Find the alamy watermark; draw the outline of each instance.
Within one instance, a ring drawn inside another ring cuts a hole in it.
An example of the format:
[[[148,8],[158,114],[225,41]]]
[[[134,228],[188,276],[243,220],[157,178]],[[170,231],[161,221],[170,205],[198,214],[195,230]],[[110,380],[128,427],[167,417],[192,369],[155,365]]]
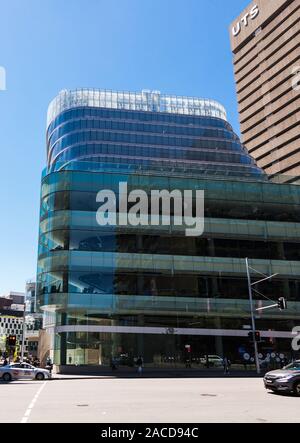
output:
[[[292,87],[294,91],[300,91],[300,66],[295,66],[292,70],[293,77],[292,78]]]
[[[96,197],[96,202],[101,204],[97,211],[96,216],[97,223],[101,226],[161,226],[183,226],[185,230],[185,235],[189,237],[201,236],[204,231],[204,190],[171,190],[151,190],[150,195],[145,191],[141,189],[135,189],[128,193],[128,186],[127,182],[120,182],[119,185],[118,195],[112,190],[107,189],[99,191]]]
[[[0,66],[0,91],[5,91],[6,89],[6,71],[4,67]]]
[[[292,334],[295,335],[295,336],[292,341],[292,349],[297,352],[300,351],[300,326],[296,326],[292,331]]]

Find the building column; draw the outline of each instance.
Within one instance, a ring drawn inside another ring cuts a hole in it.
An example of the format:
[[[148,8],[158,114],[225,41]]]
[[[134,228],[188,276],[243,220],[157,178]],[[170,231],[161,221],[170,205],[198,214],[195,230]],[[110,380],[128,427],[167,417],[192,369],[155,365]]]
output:
[[[224,354],[223,337],[219,336],[216,336],[215,338],[215,342],[216,354],[222,357]],[[215,328],[217,329],[221,329],[221,322],[220,317],[216,317],[218,318],[215,318]]]
[[[61,333],[60,336],[60,365],[66,365],[67,346],[67,333]],[[66,313],[62,313],[61,316],[61,326],[66,325],[67,314]]]
[[[137,353],[145,359],[145,354],[144,356],[145,351],[144,346],[144,336],[140,333],[138,333],[137,336]],[[143,314],[139,314],[138,317],[138,326],[142,326],[143,327],[145,323],[144,320],[144,316]]]
[[[218,282],[216,277],[212,277],[211,280],[212,286],[211,284],[211,288],[212,294],[211,292],[210,297],[219,297]],[[211,257],[215,257],[215,251],[214,240],[212,239],[208,239],[208,255]]]
[[[277,245],[278,258],[281,260],[286,260],[283,243],[281,242],[280,241]],[[285,279],[283,282],[283,295],[285,298],[289,298],[290,294],[289,281]]]

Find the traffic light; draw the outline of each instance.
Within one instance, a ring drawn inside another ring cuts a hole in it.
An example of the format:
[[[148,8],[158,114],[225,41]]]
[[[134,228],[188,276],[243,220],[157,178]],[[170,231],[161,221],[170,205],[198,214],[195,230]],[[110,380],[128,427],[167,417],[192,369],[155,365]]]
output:
[[[286,310],[287,308],[287,302],[285,298],[284,297],[280,297],[278,300],[278,308],[281,310]]]
[[[255,331],[253,334],[253,331],[250,331],[248,334],[248,336],[250,340],[250,341],[254,341],[255,340],[256,342],[260,342],[261,340],[261,336],[259,331]]]
[[[191,353],[191,345],[185,345],[185,350],[186,348],[187,353]]]
[[[16,335],[9,335],[7,341],[8,346],[12,347],[16,346]]]

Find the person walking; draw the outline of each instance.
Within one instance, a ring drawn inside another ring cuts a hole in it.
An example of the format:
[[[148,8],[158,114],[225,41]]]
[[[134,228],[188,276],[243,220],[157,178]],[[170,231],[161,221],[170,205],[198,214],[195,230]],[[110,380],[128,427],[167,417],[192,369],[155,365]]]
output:
[[[50,375],[52,375],[53,365],[52,361],[50,357],[47,357],[46,364],[45,370],[46,369],[48,369],[50,373]]]
[[[187,368],[191,368],[191,362],[190,358],[187,358],[185,362],[186,369]]]
[[[136,362],[137,366],[138,370],[137,368],[139,374],[141,375],[143,371],[143,358],[140,356],[139,356]]]
[[[229,359],[225,356],[224,355],[223,362],[224,374],[227,374],[225,375],[229,374],[229,369],[231,364]]]
[[[36,357],[33,362],[33,364],[32,362],[33,366],[38,367],[40,366],[40,362],[38,358]]]
[[[118,370],[117,369],[117,365],[116,360],[113,356],[111,359],[111,367],[112,371]]]

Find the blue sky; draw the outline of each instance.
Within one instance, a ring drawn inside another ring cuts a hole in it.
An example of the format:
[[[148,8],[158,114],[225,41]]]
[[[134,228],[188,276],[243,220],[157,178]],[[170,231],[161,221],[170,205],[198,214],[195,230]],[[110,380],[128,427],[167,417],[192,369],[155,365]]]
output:
[[[40,175],[45,163],[45,122],[48,103],[62,89],[81,87],[94,87],[124,90],[156,89],[161,92],[215,98],[226,106],[229,120],[238,133],[238,117],[228,32],[229,23],[249,4],[249,0],[121,0],[2,0],[0,20],[0,65],[6,69],[7,81],[7,91],[0,91],[0,141],[1,163],[0,186],[0,294],[12,290],[23,291],[26,279],[35,278],[38,234]]]

